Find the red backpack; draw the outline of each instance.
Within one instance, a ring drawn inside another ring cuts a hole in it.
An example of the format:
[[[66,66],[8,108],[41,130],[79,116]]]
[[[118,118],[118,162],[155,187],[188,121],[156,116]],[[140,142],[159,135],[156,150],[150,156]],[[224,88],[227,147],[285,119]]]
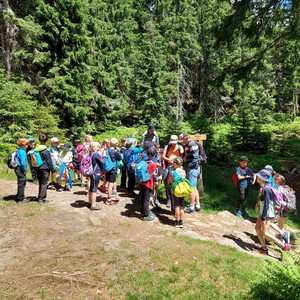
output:
[[[235,187],[238,188],[238,184],[239,180],[238,179],[238,175],[236,173],[236,171],[235,171],[232,176],[232,181]],[[250,171],[249,167],[247,167],[245,168],[246,172]],[[241,173],[242,175],[242,168],[240,167],[239,166]]]

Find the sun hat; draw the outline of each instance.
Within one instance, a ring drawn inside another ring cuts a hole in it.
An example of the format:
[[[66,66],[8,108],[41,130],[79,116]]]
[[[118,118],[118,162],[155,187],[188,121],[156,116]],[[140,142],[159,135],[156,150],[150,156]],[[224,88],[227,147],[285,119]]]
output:
[[[264,169],[270,171],[268,172],[273,172],[274,170],[272,166],[270,165],[266,165],[264,168]]]
[[[268,170],[264,169],[260,170],[257,174],[256,172],[256,176],[263,180],[263,181],[268,182],[269,182],[269,179],[272,175],[271,174]]]
[[[52,139],[51,137],[51,142],[54,143],[55,142],[59,142],[59,139],[57,137],[53,137]]]
[[[169,144],[177,144],[178,142],[178,136],[176,135],[171,135],[169,142]]]

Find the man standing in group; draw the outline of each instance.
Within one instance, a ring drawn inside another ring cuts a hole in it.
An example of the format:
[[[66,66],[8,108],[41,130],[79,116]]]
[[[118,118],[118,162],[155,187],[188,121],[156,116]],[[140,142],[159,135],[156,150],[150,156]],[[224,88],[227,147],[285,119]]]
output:
[[[151,142],[154,146],[155,145],[159,144],[159,138],[157,132],[155,130],[155,126],[152,124],[150,124],[147,131],[142,135],[141,146],[143,146],[144,142],[149,141],[147,142]]]
[[[199,193],[197,188],[198,178],[200,174],[201,168],[200,170],[199,148],[196,142],[191,140],[189,134],[183,133],[182,135],[185,153],[184,161],[186,165],[187,171],[187,178],[190,182],[194,190],[190,195],[190,206],[184,209],[185,213],[192,213],[196,211],[201,211],[199,196]]]

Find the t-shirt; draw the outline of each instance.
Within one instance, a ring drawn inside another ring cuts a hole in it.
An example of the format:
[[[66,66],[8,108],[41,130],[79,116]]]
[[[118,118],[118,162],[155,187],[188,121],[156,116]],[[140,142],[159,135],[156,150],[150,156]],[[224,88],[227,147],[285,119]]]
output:
[[[155,172],[147,182],[141,182],[139,183],[146,186],[150,189],[153,190],[154,186],[154,177],[156,176]],[[152,161],[146,163],[148,163],[148,173],[151,174],[156,170],[157,165]]]

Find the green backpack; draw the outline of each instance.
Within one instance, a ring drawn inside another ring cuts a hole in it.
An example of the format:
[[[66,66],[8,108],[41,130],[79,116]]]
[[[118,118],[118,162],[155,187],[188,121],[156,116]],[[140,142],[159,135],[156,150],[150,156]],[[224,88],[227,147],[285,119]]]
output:
[[[180,176],[176,170],[173,172],[174,182],[172,188],[173,194],[177,197],[185,197],[191,194],[193,191],[194,190],[191,184],[187,179],[180,177]]]

